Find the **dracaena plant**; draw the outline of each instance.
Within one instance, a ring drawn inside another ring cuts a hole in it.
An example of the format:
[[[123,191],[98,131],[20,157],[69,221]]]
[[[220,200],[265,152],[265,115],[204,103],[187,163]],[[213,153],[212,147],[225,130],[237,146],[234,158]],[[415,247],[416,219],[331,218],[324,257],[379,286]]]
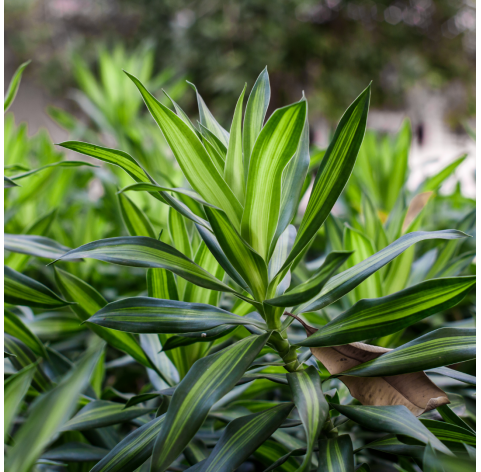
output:
[[[9,398],[15,410],[25,393],[29,385],[39,396],[7,452],[7,467],[22,472],[36,464],[92,460],[94,472],[147,470],[232,471],[253,458],[266,471],[353,470],[363,459],[372,460],[366,449],[410,457],[428,467],[469,465],[474,439],[473,429],[448,406],[451,398],[424,373],[425,369],[473,386],[473,377],[445,367],[474,358],[474,329],[438,328],[392,350],[362,341],[394,334],[460,302],[474,285],[474,276],[431,278],[403,289],[361,300],[348,298],[360,287],[377,283],[378,274],[415,244],[427,240],[459,241],[467,235],[460,230],[409,231],[371,254],[353,237],[351,247],[332,250],[309,279],[297,284],[292,276],[349,180],[364,136],[371,88],[367,87],[345,112],[318,169],[306,209],[298,225],[294,225],[309,166],[309,134],[306,99],[277,110],[266,120],[271,89],[266,69],[253,85],[244,111],[245,87],[237,101],[229,133],[217,122],[196,89],[200,121],[196,126],[174,101],[173,110],[159,102],[136,77],[129,74],[174,155],[188,185],[181,188],[160,184],[127,152],[71,140],[61,146],[122,168],[135,181],[119,192],[143,192],[169,206],[168,234],[157,237],[149,218],[129,199],[121,213],[130,236],[101,239],[67,252],[52,239],[7,235],[7,250],[55,260],[55,281],[61,296],[43,284],[6,266],[5,271],[6,325],[5,350],[17,372],[9,380]],[[76,366],[34,334],[18,305],[43,310],[70,308],[97,337],[128,356],[107,363],[94,344]],[[108,303],[100,292],[59,265],[91,259],[146,270],[146,296],[130,296]],[[104,369],[133,363],[146,367],[151,385],[133,397],[112,389],[102,389]],[[305,322],[347,295],[347,309],[318,329]],[[348,422],[385,434],[368,444],[359,444],[356,434],[343,434]],[[291,324],[300,322],[308,336],[293,336]],[[60,395],[63,403],[58,413],[48,409]],[[138,427],[132,431],[113,426],[130,422]],[[436,409],[444,421],[425,418]],[[281,389],[283,402],[271,389]],[[369,470],[369,464],[359,464],[358,470]],[[263,393],[266,401],[252,401]],[[59,433],[63,443],[53,443]]]

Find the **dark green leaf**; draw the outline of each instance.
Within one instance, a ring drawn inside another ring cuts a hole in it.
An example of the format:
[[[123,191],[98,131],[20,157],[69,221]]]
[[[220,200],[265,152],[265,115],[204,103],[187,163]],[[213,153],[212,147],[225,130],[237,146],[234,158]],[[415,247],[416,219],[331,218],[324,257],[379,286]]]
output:
[[[56,259],[72,249],[60,244],[53,240],[43,236],[31,235],[24,235],[4,234],[4,248],[9,251],[17,253],[52,259]]]
[[[319,441],[319,465],[318,472],[354,472],[354,459],[352,442],[349,435],[342,435],[337,437]]]

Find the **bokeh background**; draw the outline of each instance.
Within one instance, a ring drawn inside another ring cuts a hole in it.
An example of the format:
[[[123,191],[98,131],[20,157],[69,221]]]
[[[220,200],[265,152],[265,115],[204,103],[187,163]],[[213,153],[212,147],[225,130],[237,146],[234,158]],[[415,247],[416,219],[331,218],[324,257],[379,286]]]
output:
[[[47,105],[55,105],[88,123],[91,118],[80,97],[79,63],[99,75],[99,56],[102,52],[113,57],[117,68],[129,68],[125,56],[131,53],[139,59],[152,55],[152,76],[159,78],[159,86],[175,87],[179,103],[192,116],[196,115],[195,95],[190,88],[181,88],[186,78],[197,85],[208,105],[228,129],[235,103],[245,82],[251,87],[260,71],[267,65],[270,75],[272,94],[270,110],[298,100],[304,90],[308,100],[313,142],[322,148],[328,143],[330,133],[347,106],[372,79],[373,85],[369,127],[380,131],[397,131],[404,117],[411,118],[414,137],[410,158],[411,174],[409,185],[413,189],[426,176],[434,173],[465,151],[471,154],[456,171],[456,176],[444,183],[448,193],[457,179],[464,195],[474,197],[474,142],[467,134],[466,127],[475,124],[475,0],[248,0],[240,1],[216,0],[5,0],[5,85],[18,65],[29,58],[33,60],[24,74],[20,91],[12,108],[17,123],[26,120],[30,136],[42,127],[47,128],[54,142],[66,138],[66,132],[53,122],[46,112]],[[137,94],[133,84],[127,93]]]

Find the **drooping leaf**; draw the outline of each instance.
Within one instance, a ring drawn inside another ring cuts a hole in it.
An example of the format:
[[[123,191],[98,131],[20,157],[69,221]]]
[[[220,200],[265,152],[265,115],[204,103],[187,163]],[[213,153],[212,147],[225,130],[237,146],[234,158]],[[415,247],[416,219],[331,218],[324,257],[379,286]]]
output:
[[[29,365],[7,379],[4,381],[4,436],[6,438],[10,431],[13,421],[34,376],[37,366],[35,363]]]
[[[281,199],[282,172],[295,153],[303,130],[306,116],[306,102],[302,101],[295,104],[276,110],[272,115],[260,133],[257,139],[251,155],[247,180],[245,209],[242,217],[241,234],[248,244],[267,261],[275,246],[274,236],[277,228]]]
[[[34,235],[10,234],[4,234],[4,248],[9,251],[17,253],[52,259],[56,259],[72,249],[65,246],[47,237]]]
[[[242,212],[242,207],[218,170],[195,133],[174,113],[155,99],[133,75],[127,74],[135,84],[141,93],[148,108],[161,130],[176,158],[185,176],[194,190],[207,200],[225,211],[234,225],[239,225]]]
[[[353,421],[371,430],[395,434],[400,434],[408,436],[425,444],[431,443],[436,449],[449,455],[452,455],[448,448],[438,439],[404,406],[399,405],[393,406],[356,406],[335,404],[331,404],[332,407]]]
[[[311,466],[311,457],[319,435],[329,412],[329,406],[323,394],[321,384],[321,379],[318,372],[314,366],[310,366],[306,369],[287,374],[287,379],[292,392],[294,401],[297,408],[306,433],[308,448],[299,472],[309,471]]]
[[[420,371],[453,364],[475,358],[475,329],[440,328],[418,338],[361,365],[354,367],[342,374],[366,377],[371,377],[387,375],[397,375]]]
[[[260,255],[245,242],[229,221],[226,215],[222,212],[214,209],[206,208],[206,214],[211,225],[212,229],[223,252],[239,274],[248,284],[251,289],[254,296],[257,300],[262,301],[265,295],[267,287],[268,279],[267,267],[265,262]]]
[[[205,462],[200,470],[203,472],[211,472],[221,470],[235,470],[246,459],[266,440],[276,431],[283,421],[294,407],[293,403],[285,403],[276,407],[268,409],[262,412],[237,418],[232,421],[228,424],[213,450]]]
[[[269,103],[271,93],[267,66],[261,73],[257,79],[253,87],[249,96],[244,117],[243,130],[244,173],[246,179],[249,171],[249,166],[251,154],[258,136],[262,128]]]
[[[81,161],[59,161],[54,163],[49,164],[36,169],[30,170],[26,172],[10,177],[11,181],[16,181],[22,179],[31,175],[49,168],[58,167],[79,167],[83,166],[92,167],[99,167],[89,163]]]
[[[440,230],[442,231],[424,232],[421,231],[407,234],[403,236],[388,246],[367,259],[347,270],[337,275],[327,282],[317,297],[301,306],[295,313],[300,313],[318,310],[336,301],[357,286],[367,278],[392,260],[415,243],[425,240],[434,239],[458,239],[466,237],[465,233],[455,230]]]
[[[243,103],[246,86],[244,88],[237,102],[231,127],[230,134],[225,162],[224,177],[226,182],[233,191],[242,206],[245,200],[245,185],[244,168],[242,148],[242,113]]]
[[[66,443],[42,453],[42,459],[45,459],[62,462],[96,462],[102,459],[109,453],[108,449],[97,447],[90,444],[77,442],[69,442],[71,443]]]
[[[27,419],[15,436],[15,444],[8,452],[5,464],[6,470],[21,472],[28,472],[39,457],[46,446],[59,431],[75,409],[79,395],[87,386],[91,375],[101,353],[98,348],[87,352],[75,367],[64,377],[60,383],[51,390],[43,394],[34,404]]]
[[[55,279],[60,291],[65,297],[70,298],[77,303],[70,306],[71,310],[76,314],[81,321],[85,321],[105,306],[107,302],[101,294],[85,282],[71,274],[56,267],[55,270]],[[144,366],[152,368],[152,362],[142,349],[133,335],[109,329],[93,324],[88,324],[89,328],[113,347],[127,353]]]
[[[354,459],[352,442],[349,435],[345,434],[340,436],[319,441],[319,465],[318,472],[354,472]]]
[[[45,308],[57,308],[72,304],[73,302],[65,301],[44,285],[4,265],[4,298],[5,302],[16,305]]]
[[[8,188],[19,187],[21,186],[17,184],[14,181],[9,178],[5,176],[4,177],[4,189]]]
[[[455,277],[457,278],[434,279],[426,281],[391,295],[375,299],[362,300],[327,324],[323,326],[314,334],[297,345],[311,347],[332,346],[360,341],[371,338],[374,331],[378,337],[396,332],[415,323],[433,314],[450,308],[458,304],[475,283],[475,277]]]
[[[351,256],[352,252],[346,251],[333,251],[327,255],[325,260],[314,276],[279,297],[264,301],[270,305],[277,306],[288,307],[297,305],[306,302],[315,296],[322,288],[332,276],[337,269],[342,266],[345,261]]]
[[[194,303],[145,297],[134,297],[110,303],[90,318],[87,322],[114,329],[135,333],[187,333],[193,331],[205,331],[224,324],[233,325],[246,325],[251,324],[263,328],[264,324],[252,318],[242,317],[213,306],[199,303]]]
[[[340,121],[333,138],[326,152],[319,168],[307,208],[298,231],[294,247],[284,265],[284,269],[291,265],[304,248],[312,239],[327,217],[342,191],[351,173],[361,144],[364,136],[370,99],[370,86],[368,86],[350,106],[346,111]]]
[[[92,468],[91,472],[131,472],[135,470],[147,460],[151,455],[155,440],[161,429],[165,418],[165,414],[152,420],[134,431],[128,435],[120,442],[101,460]]]
[[[80,410],[75,416],[62,426],[62,431],[81,431],[100,428],[121,423],[126,422],[149,413],[155,411],[155,408],[132,407],[124,410],[124,404],[100,400],[96,400],[91,402]]]
[[[197,361],[176,389],[168,409],[164,426],[155,443],[152,460],[152,468],[160,472],[165,471],[190,441],[202,424],[213,404],[231,390],[260,351],[267,341],[269,334],[261,336],[250,336],[215,354],[210,355]]]
[[[30,60],[21,64],[17,69],[9,84],[4,100],[4,112],[6,112],[12,103],[15,97],[19,87],[22,75],[24,70],[28,65],[31,61]]]

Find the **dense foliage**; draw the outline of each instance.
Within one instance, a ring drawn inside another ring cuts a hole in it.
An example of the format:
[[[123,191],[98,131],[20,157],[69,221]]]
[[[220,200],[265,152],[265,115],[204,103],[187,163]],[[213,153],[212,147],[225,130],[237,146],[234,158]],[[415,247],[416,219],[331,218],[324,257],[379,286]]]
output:
[[[74,137],[60,147],[87,156],[84,161],[66,160],[43,133],[29,140],[24,126],[16,127],[11,116],[6,118],[5,351],[6,363],[5,402],[6,470],[98,471],[265,471],[474,470],[475,422],[472,364],[475,354],[473,311],[474,203],[457,195],[437,197],[438,189],[464,157],[423,182],[415,192],[406,191],[410,135],[408,122],[394,138],[365,133],[371,90],[369,85],[344,112],[328,148],[310,153],[307,98],[277,110],[265,121],[270,95],[268,69],[263,70],[247,96],[245,86],[236,104],[229,133],[214,117],[194,85],[200,120],[195,126],[170,94],[160,101],[142,84],[165,82],[170,77],[152,78],[149,67],[132,58],[130,64],[138,76],[120,73],[106,53],[100,83],[79,61],[76,73],[83,93],[77,95],[94,126],[86,128],[65,112],[52,108],[51,113]],[[160,132],[139,115],[140,100],[132,94],[136,86]],[[12,103],[24,68],[19,69],[6,95],[5,110]],[[449,211],[435,218],[439,204]],[[342,206],[336,217],[331,211],[336,203]]]

